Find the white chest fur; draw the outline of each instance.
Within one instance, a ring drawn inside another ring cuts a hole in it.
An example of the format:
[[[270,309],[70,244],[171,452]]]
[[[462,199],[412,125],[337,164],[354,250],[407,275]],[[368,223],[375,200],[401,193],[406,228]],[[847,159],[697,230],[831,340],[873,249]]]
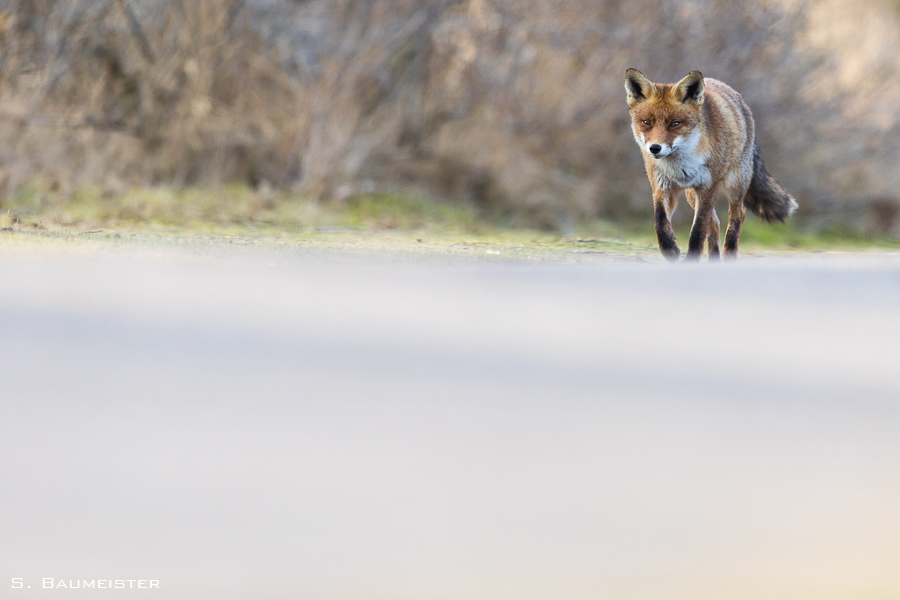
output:
[[[686,138],[676,139],[673,145],[674,151],[664,158],[654,159],[653,163],[657,185],[660,189],[701,187],[707,185],[711,182],[711,175],[706,165],[707,155],[696,150],[701,136],[701,131],[696,131]]]

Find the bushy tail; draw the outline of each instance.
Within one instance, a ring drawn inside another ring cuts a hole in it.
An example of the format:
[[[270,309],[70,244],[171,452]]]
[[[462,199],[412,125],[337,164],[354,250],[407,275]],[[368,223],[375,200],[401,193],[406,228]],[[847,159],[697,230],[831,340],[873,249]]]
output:
[[[749,188],[744,200],[744,205],[759,217],[769,222],[777,221],[782,222],[796,211],[798,205],[796,201],[767,170],[763,162],[758,145],[754,142],[753,167],[753,174]]]

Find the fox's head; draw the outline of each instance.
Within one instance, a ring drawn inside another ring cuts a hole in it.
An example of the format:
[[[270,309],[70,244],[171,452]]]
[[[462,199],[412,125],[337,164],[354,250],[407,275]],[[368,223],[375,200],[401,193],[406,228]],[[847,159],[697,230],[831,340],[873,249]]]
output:
[[[636,69],[628,69],[626,73],[625,86],[632,122],[632,127],[635,138],[642,150],[657,159],[666,157],[690,140],[696,145],[696,136],[699,132],[698,126],[702,122],[701,109],[704,99],[704,77],[699,71],[693,71],[676,84],[654,84]]]

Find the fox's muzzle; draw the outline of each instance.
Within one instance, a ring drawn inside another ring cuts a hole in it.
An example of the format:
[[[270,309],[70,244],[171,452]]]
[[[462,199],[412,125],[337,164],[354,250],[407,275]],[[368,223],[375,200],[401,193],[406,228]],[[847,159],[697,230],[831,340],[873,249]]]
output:
[[[655,158],[657,159],[665,157],[672,153],[675,149],[674,147],[667,145],[663,145],[654,143],[646,146],[646,150]]]

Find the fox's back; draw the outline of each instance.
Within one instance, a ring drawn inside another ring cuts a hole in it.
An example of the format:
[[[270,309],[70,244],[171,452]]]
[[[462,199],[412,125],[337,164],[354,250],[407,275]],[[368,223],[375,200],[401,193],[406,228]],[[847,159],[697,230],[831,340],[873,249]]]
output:
[[[705,90],[705,99],[702,109],[712,162],[728,163],[751,161],[755,139],[755,127],[751,111],[737,91],[721,81],[710,78],[704,78]],[[710,166],[727,168],[732,165],[722,164]]]

